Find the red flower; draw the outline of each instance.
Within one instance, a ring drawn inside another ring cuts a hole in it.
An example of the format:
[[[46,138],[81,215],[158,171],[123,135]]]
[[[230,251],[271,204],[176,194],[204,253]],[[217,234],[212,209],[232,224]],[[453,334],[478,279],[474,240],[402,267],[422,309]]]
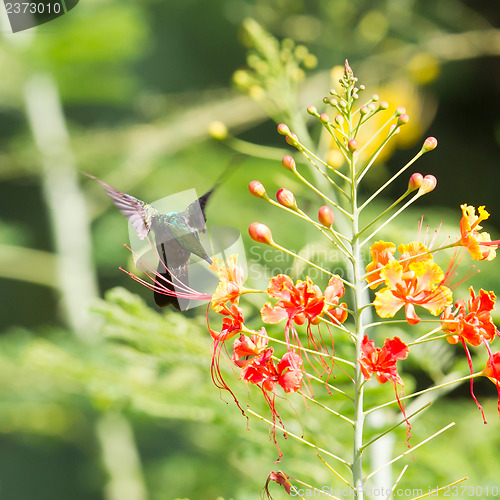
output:
[[[324,312],[333,319],[343,324],[346,320],[348,315],[345,304],[339,304],[339,299],[345,294],[345,288],[338,276],[334,276],[329,281],[328,285],[325,290],[325,308]]]
[[[307,318],[311,323],[323,312],[325,301],[318,286],[314,285],[312,281],[307,276],[306,281],[298,281],[296,287],[290,277],[282,274],[271,278],[267,291],[269,297],[280,299],[273,307],[269,302],[265,304],[261,310],[262,319],[264,323],[275,324],[287,318],[289,321],[293,320],[296,324],[300,325],[304,323]]]
[[[496,352],[491,354],[483,371],[482,374],[487,377],[498,387],[500,384],[500,352]]]
[[[223,319],[223,326],[221,332],[218,332],[210,328],[208,328],[213,339],[219,342],[224,342],[239,333],[240,333],[244,322],[242,309],[233,304],[229,308],[225,307],[220,312],[221,315],[228,316]]]
[[[481,289],[477,298],[472,285],[469,289],[471,297],[467,304],[469,313],[464,300],[458,300],[455,305],[456,309],[454,313],[451,312],[451,305],[446,308],[441,317],[443,333],[444,332],[450,335],[446,338],[450,344],[457,344],[461,338],[473,346],[478,346],[484,341],[490,341],[496,336],[496,329],[491,317],[491,311],[494,309],[496,296],[493,292],[487,292]]]
[[[290,351],[285,354],[277,366],[278,378],[278,383],[286,393],[300,391],[303,376],[302,367],[303,362],[300,356],[294,351]]]
[[[263,390],[270,392],[273,391],[278,378],[276,369],[273,359],[272,361],[273,348],[268,348],[260,354],[252,358],[243,368],[241,373],[242,377],[245,381],[258,385],[261,384]]]
[[[376,298],[374,302],[375,308],[380,317],[385,318],[393,317],[404,305],[406,319],[409,324],[417,324],[421,320],[415,312],[414,305],[420,305],[434,315],[438,314],[448,305],[452,303],[452,294],[449,288],[441,284],[444,277],[444,274],[440,267],[431,260],[410,263],[407,271],[400,262],[392,260],[382,269],[381,275],[387,286],[376,294]]]
[[[369,340],[366,334],[361,344],[362,356],[358,359],[364,378],[369,380],[374,373],[379,383],[384,383],[390,379],[395,383],[402,385],[404,384],[397,371],[396,362],[407,357],[409,350],[406,344],[397,337],[390,339],[386,338],[383,348],[374,348],[374,340]]]

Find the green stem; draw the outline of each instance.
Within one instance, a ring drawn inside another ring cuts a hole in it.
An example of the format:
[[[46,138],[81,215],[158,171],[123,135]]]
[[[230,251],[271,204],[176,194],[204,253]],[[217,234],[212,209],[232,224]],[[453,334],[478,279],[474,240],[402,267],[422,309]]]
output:
[[[354,320],[355,324],[354,335],[356,339],[356,354],[355,359],[359,359],[361,354],[361,347],[365,329],[363,322],[363,309],[365,305],[365,297],[363,280],[364,270],[362,259],[362,246],[359,239],[359,211],[357,199],[356,168],[356,161],[357,155],[350,153],[349,158],[351,181],[351,211],[353,215],[351,225],[352,243],[353,265],[352,273],[353,277],[354,313]],[[356,364],[354,379],[355,392],[354,397],[354,428],[352,472],[353,478],[353,485],[356,491],[357,500],[364,500],[364,486],[362,462],[363,442],[363,431],[365,415],[363,407],[363,401],[364,391],[363,386],[364,378],[362,374],[360,365]],[[351,92],[349,88],[347,93],[349,116],[348,121],[349,139],[353,139],[353,125],[351,116],[352,100]]]
[[[249,409],[246,411],[250,414],[272,426],[273,426],[278,430],[283,432],[306,445],[315,449],[320,452],[333,458],[345,465],[350,466],[350,464],[340,457],[330,452],[319,447],[299,436],[287,430],[273,422],[260,415]]]

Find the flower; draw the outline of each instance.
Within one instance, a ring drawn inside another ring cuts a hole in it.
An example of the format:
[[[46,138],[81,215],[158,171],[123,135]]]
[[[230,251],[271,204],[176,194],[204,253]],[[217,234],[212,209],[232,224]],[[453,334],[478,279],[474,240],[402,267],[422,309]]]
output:
[[[215,272],[218,276],[220,281],[218,286],[212,297],[211,306],[214,311],[219,312],[227,310],[226,303],[229,302],[233,305],[238,303],[240,295],[246,289],[243,287],[244,275],[243,267],[237,264],[237,255],[232,255],[220,266],[217,258],[213,258],[213,262],[209,269]]]
[[[339,299],[345,294],[345,289],[343,284],[338,276],[334,276],[330,279],[325,291],[325,303],[324,312],[334,320],[340,323],[344,323],[347,319],[348,313],[346,309],[346,304],[339,304]]]
[[[237,305],[233,304],[229,308],[225,307],[219,311],[221,315],[228,316],[223,319],[223,326],[221,332],[218,332],[210,328],[208,328],[213,339],[219,342],[224,342],[241,332],[244,323],[243,316],[243,311]]]
[[[277,366],[278,378],[278,383],[286,393],[300,391],[303,376],[302,367],[303,362],[300,356],[294,351],[289,351],[284,354]]]
[[[381,241],[376,242],[371,246],[370,251],[373,261],[366,266],[366,272],[369,273],[366,278],[371,288],[376,288],[383,281],[380,275],[380,272],[390,260],[395,260],[394,254],[396,250],[395,244],[391,242],[386,242],[381,240]]]
[[[487,362],[482,374],[490,379],[495,385],[499,386],[500,382],[500,352],[496,352],[491,354],[491,355]]]
[[[273,348],[267,348],[269,340],[263,327],[260,332],[255,334],[250,337],[243,335],[233,343],[233,351],[232,360],[238,367],[242,368],[241,377],[247,382],[257,385],[261,384],[262,389],[268,391],[273,391],[278,378],[278,374],[272,357],[273,353]]]
[[[253,357],[251,360],[242,370],[241,377],[247,382],[257,385],[261,384],[262,389],[269,392],[273,391],[278,377],[273,359],[272,360],[273,348],[267,349],[257,356]]]
[[[242,335],[233,342],[233,352],[232,361],[240,368],[245,366],[251,362],[250,357],[259,355],[262,352],[267,349],[269,339],[266,331],[263,327],[260,331],[250,337],[246,335]]]
[[[454,313],[451,312],[451,306],[447,306],[441,317],[443,333],[444,332],[450,335],[446,338],[450,344],[457,344],[461,338],[473,346],[478,346],[484,341],[491,341],[495,336],[497,331],[491,317],[491,311],[494,309],[496,297],[493,292],[487,292],[481,289],[477,297],[472,286],[469,289],[471,297],[468,302],[468,311],[464,300],[458,300],[455,304],[456,309]]]
[[[384,281],[380,274],[381,270],[391,261],[395,260],[394,254],[397,247],[392,242],[386,242],[382,240],[374,243],[370,249],[372,260],[366,267],[367,274],[366,278],[371,288],[374,289]],[[401,254],[398,260],[402,265],[405,273],[412,262],[422,262],[432,260],[432,256],[427,247],[418,241],[414,241],[407,244],[400,244],[397,251]]]
[[[260,309],[263,323],[274,324],[278,323],[287,318],[299,325],[303,324],[307,318],[311,323],[322,314],[325,304],[325,298],[322,294],[318,286],[313,284],[308,276],[305,281],[299,281],[294,285],[292,279],[286,275],[281,274],[272,278],[267,289],[267,294],[272,298],[276,298],[280,300],[273,306],[269,301]]]
[[[479,206],[478,211],[479,215],[476,215],[474,206],[461,205],[462,213],[462,217],[460,224],[461,239],[457,243],[467,248],[473,260],[491,260],[495,258],[496,254],[494,247],[498,247],[498,241],[491,241],[489,233],[483,232],[477,232],[483,227],[479,225],[483,220],[488,220],[490,214],[486,211],[484,206]]]
[[[386,338],[383,348],[374,348],[374,340],[369,340],[367,335],[365,335],[362,342],[361,347],[362,356],[358,359],[364,378],[368,380],[374,373],[379,383],[384,383],[390,379],[396,384],[404,385],[398,373],[396,365],[397,360],[402,360],[407,357],[409,350],[406,344],[397,336],[392,339]]]
[[[444,274],[440,267],[431,260],[410,263],[406,272],[401,262],[393,260],[388,263],[380,273],[387,287],[376,293],[374,304],[377,314],[383,318],[393,317],[401,307],[405,306],[405,316],[409,324],[417,324],[420,320],[415,311],[414,305],[422,306],[435,316],[441,312],[444,308],[452,302],[452,294],[449,288],[441,284]]]

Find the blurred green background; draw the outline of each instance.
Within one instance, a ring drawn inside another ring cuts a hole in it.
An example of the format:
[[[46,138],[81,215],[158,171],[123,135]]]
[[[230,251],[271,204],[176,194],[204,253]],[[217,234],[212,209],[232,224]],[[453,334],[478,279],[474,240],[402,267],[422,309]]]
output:
[[[494,239],[500,235],[500,203],[498,195],[500,126],[500,6],[488,0],[295,0],[145,1],[85,0],[66,15],[35,30],[10,35],[4,25],[0,39],[0,499],[5,500],[107,500],[257,498],[269,472],[278,468],[316,485],[341,486],[313,453],[289,439],[280,441],[286,459],[274,466],[277,454],[264,423],[244,419],[227,394],[220,394],[210,381],[210,345],[203,308],[182,315],[156,310],[148,293],[117,268],[131,266],[126,222],[99,187],[78,172],[89,171],[121,190],[150,201],[192,187],[203,193],[232,161],[241,165],[212,199],[207,211],[209,224],[234,226],[242,231],[250,266],[264,274],[291,266],[250,241],[245,230],[254,219],[270,225],[277,240],[299,252],[318,237],[309,231],[297,231],[288,219],[247,194],[247,182],[258,178],[272,191],[288,186],[313,214],[318,202],[280,168],[279,157],[288,147],[276,132],[275,123],[286,120],[296,132],[303,125],[320,144],[319,129],[305,118],[308,104],[319,106],[333,83],[332,69],[348,58],[362,84],[394,106],[405,105],[412,120],[367,180],[367,194],[414,155],[427,135],[438,137],[439,149],[425,156],[414,170],[438,177],[438,187],[398,220],[386,237],[414,240],[422,213],[433,230],[444,219],[441,237],[456,236],[460,204],[485,205],[492,215],[486,226]],[[485,427],[465,385],[447,394],[414,423],[414,444],[453,420],[458,425],[407,459],[410,467],[401,484],[409,488],[437,487],[464,476],[482,490],[497,485],[500,439],[495,388],[488,382],[477,380],[476,393],[485,406],[490,423]],[[407,392],[467,371],[463,353],[454,347],[421,349],[407,365]],[[326,448],[338,454],[350,451],[349,437],[337,421],[305,408],[301,398],[284,411],[290,430],[300,435],[304,429]],[[300,68],[271,61],[266,69],[257,58],[258,49],[273,47],[270,36],[285,40],[283,47],[301,59]],[[500,267],[488,262],[474,282],[486,289],[499,291]],[[258,391],[238,389],[240,400],[267,414]],[[231,135],[223,141],[212,138],[208,130],[214,121],[224,122]],[[384,193],[389,200],[406,189],[407,176]],[[404,430],[396,434],[393,453],[405,451]],[[380,388],[373,398],[392,398],[389,388]],[[381,337],[405,332],[379,332]],[[281,498],[277,485],[272,495]]]

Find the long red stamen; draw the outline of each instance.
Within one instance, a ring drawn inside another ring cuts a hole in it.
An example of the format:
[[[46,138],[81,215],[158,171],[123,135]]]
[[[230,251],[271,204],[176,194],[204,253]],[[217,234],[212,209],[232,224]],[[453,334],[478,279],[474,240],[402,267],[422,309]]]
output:
[[[484,424],[486,424],[487,423],[482,406],[481,405],[478,401],[474,393],[473,388],[473,378],[471,378],[470,381],[470,389],[471,395],[476,404],[480,411],[481,412]],[[460,340],[465,350],[469,367],[470,371],[470,374],[473,375],[473,366],[471,357],[470,352],[467,347],[464,339],[460,337]]]

